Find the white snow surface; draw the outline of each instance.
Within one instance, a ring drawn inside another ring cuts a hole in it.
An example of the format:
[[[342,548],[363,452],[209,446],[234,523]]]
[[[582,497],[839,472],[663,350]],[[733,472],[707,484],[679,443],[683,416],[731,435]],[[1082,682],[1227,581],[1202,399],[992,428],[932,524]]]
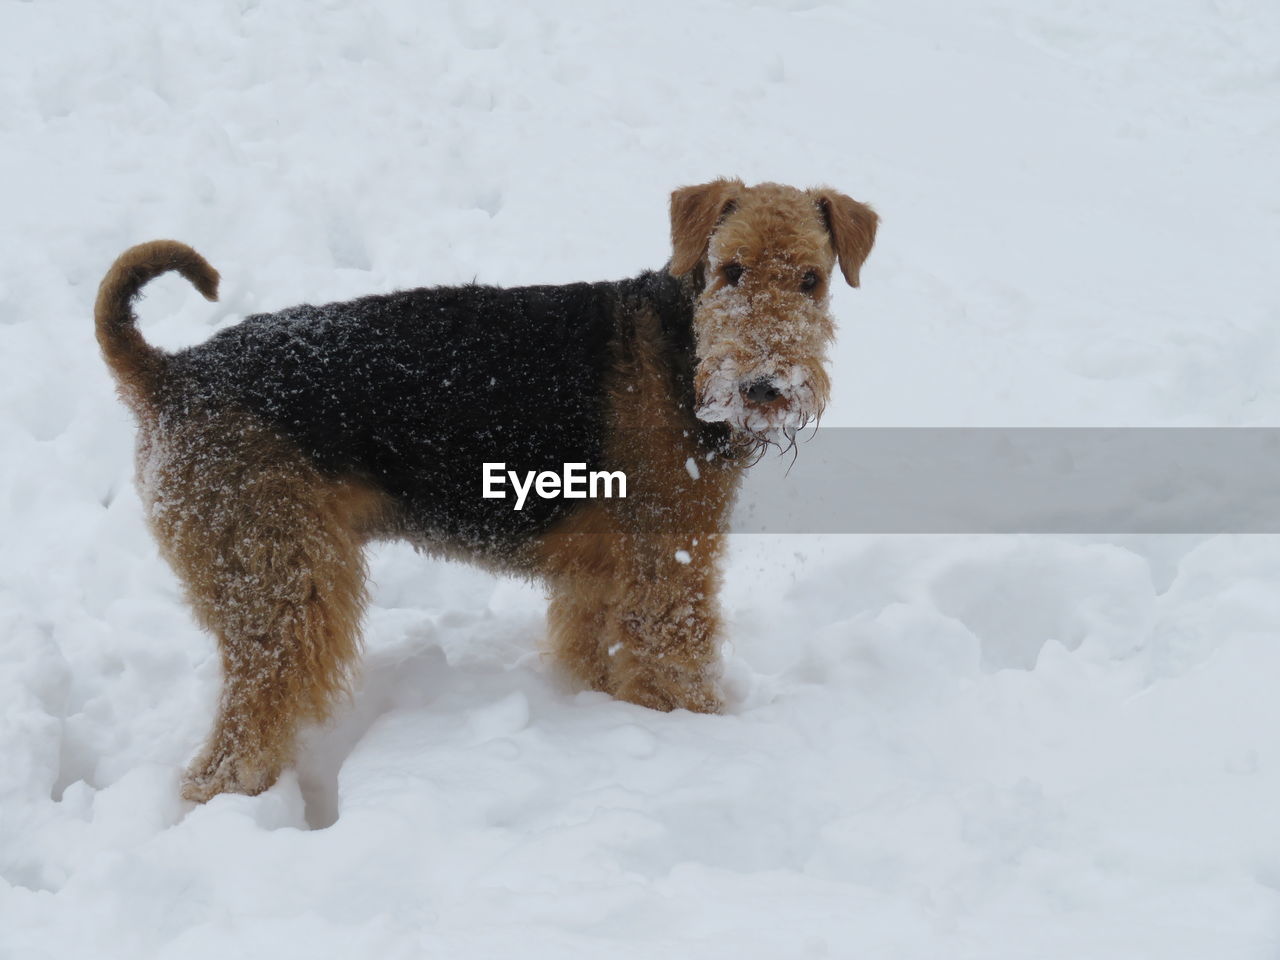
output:
[[[829,425],[1280,425],[1280,7],[1271,0],[1188,0],[1108,5],[1084,0],[490,3],[64,0],[0,5],[0,958],[200,958],[1256,958],[1280,956],[1280,540],[1272,537],[742,537],[734,541],[725,584],[727,715],[661,714],[565,687],[539,655],[544,600],[537,587],[427,560],[395,544],[375,550],[362,681],[333,724],[309,734],[297,769],[260,797],[223,796],[198,809],[178,800],[178,774],[210,728],[219,679],[214,643],[195,626],[146,531],[131,483],[133,428],[98,355],[89,317],[97,280],[128,244],[166,235],[192,243],[224,274],[223,299],[213,307],[174,277],[153,284],[142,310],[146,337],[175,349],[251,312],[424,284],[561,282],[626,276],[667,259],[667,191],[720,175],[834,186],[877,206],[884,223],[860,290],[838,289]]]

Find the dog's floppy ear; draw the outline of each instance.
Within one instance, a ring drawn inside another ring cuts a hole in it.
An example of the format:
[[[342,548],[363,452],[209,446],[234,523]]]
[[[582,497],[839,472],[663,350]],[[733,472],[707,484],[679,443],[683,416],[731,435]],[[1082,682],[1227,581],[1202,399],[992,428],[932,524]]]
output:
[[[851,287],[859,287],[859,270],[873,247],[879,218],[872,208],[845,195],[831,190],[824,189],[812,191],[832,241],[843,275]]]
[[[671,194],[670,209],[673,253],[668,270],[674,276],[683,275],[694,269],[706,253],[711,235],[722,218],[732,210],[744,185],[740,180],[719,179],[710,183],[680,188]]]

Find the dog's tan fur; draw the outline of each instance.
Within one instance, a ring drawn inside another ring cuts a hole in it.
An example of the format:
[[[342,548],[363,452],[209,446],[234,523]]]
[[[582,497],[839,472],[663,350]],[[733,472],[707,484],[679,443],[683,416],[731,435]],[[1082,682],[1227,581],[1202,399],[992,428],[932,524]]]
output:
[[[139,416],[150,407],[149,400],[163,385],[163,353],[145,341],[132,314],[131,302],[143,285],[164,273],[176,269],[208,300],[216,301],[220,276],[199,254],[188,246],[171,241],[154,241],[132,247],[118,258],[100,285],[95,307],[95,331],[103,356],[116,378],[122,397]]]
[[[183,795],[200,802],[221,791],[256,793],[270,785],[291,758],[298,722],[326,720],[336,696],[344,691],[358,652],[360,622],[366,598],[363,547],[388,512],[381,494],[355,482],[327,480],[289,443],[248,415],[227,410],[159,429],[143,417],[139,440],[138,467],[139,488],[149,524],[162,552],[182,582],[197,620],[217,638],[225,680],[215,731],[188,773]]]
[[[706,462],[693,439],[686,434],[664,383],[664,366],[656,351],[661,338],[656,316],[638,316],[637,349],[618,359],[611,390],[616,429],[608,460],[624,472],[635,489],[649,491],[647,498],[603,501],[569,517],[541,540],[536,566],[553,588],[548,620],[553,653],[567,671],[584,685],[651,708],[715,712],[722,706],[713,671],[717,655],[719,564],[728,513],[743,465],[726,457]],[[696,482],[685,464],[698,464]]]
[[[139,426],[137,477],[147,518],[199,621],[218,641],[226,681],[213,734],[186,774],[183,795],[200,803],[220,792],[256,793],[270,786],[292,758],[299,723],[324,720],[347,685],[359,648],[359,627],[366,598],[363,547],[369,540],[408,534],[395,502],[364,481],[327,477],[273,426],[242,410],[195,407],[176,417],[157,401],[166,391],[166,354],[147,344],[135,326],[130,303],[145,281],[176,268],[209,299],[216,299],[218,275],[194,250],[169,240],[134,247],[118,260],[102,283],[96,309],[97,339]],[[641,310],[628,318],[635,335],[617,349],[606,379],[612,421],[607,461],[646,497],[588,502],[499,566],[543,579],[550,587],[549,628],[551,654],[578,683],[647,707],[715,712],[723,706],[715,675],[721,631],[717,598],[729,511],[747,459],[708,455],[689,431],[689,412],[672,392],[670,349],[659,317]],[[667,269],[697,297],[693,325],[700,365],[693,384],[699,396],[719,362],[744,371],[763,354],[804,380],[805,417],[820,413],[830,386],[822,362],[834,329],[826,311],[831,273],[837,262],[852,286],[875,238],[876,214],[842,194],[723,180],[674,192],[671,205],[673,255]],[[730,261],[746,270],[731,292],[723,270]],[[809,271],[817,275],[812,290],[799,286]],[[493,568],[493,557],[465,557]]]

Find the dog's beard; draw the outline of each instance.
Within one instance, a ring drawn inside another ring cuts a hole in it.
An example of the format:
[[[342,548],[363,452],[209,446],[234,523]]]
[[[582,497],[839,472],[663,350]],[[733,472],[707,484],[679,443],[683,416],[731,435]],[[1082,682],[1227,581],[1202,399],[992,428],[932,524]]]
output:
[[[732,358],[724,358],[700,372],[696,417],[705,423],[725,423],[733,432],[737,440],[761,454],[772,444],[782,452],[795,449],[797,438],[804,429],[821,416],[821,405],[812,387],[808,372],[800,365],[766,370],[758,368],[745,375]],[[779,393],[779,398],[766,406],[749,403],[742,392],[742,383],[764,380]]]
[[[771,444],[781,451],[795,450],[797,439],[806,426],[819,420],[826,399],[827,379],[823,366],[826,346],[833,330],[826,297],[815,301],[797,296],[784,296],[774,291],[758,291],[750,298],[738,287],[724,286],[702,296],[695,317],[697,372],[695,376],[696,418],[707,423],[723,423],[730,429],[735,445],[757,453],[757,460]],[[754,384],[768,384],[778,395],[767,403],[751,403],[742,391]]]

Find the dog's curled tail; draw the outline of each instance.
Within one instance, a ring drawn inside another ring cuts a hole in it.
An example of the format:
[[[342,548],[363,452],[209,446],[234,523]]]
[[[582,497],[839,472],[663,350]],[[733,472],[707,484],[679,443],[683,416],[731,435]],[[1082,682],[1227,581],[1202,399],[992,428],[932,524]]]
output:
[[[101,282],[95,307],[96,335],[105,360],[117,379],[126,398],[132,402],[144,402],[153,395],[162,376],[166,354],[146,341],[137,327],[131,305],[144,285],[166,272],[177,270],[209,301],[217,300],[219,275],[200,254],[187,245],[171,240],[157,240],[132,247],[119,256]]]

